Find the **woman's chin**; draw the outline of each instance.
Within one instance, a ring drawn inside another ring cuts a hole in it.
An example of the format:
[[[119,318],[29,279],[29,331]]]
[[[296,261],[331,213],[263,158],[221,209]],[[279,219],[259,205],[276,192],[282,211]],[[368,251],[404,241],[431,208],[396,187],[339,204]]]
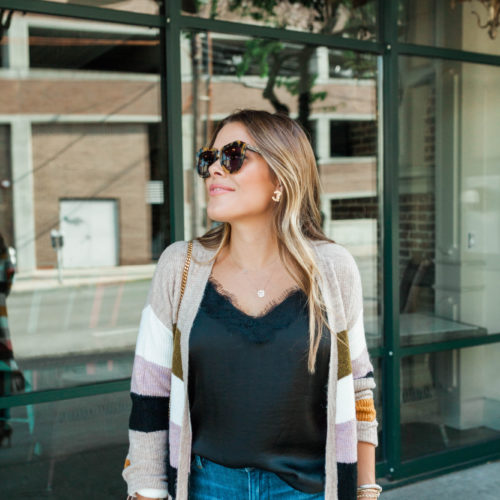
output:
[[[221,223],[228,222],[229,222],[230,216],[222,211],[218,210],[213,210],[207,209],[207,215],[210,220]]]

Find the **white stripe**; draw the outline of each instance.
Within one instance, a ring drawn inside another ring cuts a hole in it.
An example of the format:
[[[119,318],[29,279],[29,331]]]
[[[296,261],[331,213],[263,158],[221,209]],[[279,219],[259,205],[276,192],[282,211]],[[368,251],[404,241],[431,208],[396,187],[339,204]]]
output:
[[[363,316],[363,309],[361,309],[358,317],[356,321],[348,333],[350,353],[352,360],[356,359],[362,352],[366,346],[366,342],[364,329]]]
[[[136,491],[139,495],[150,498],[163,498],[167,496],[169,491],[165,490],[155,489],[140,489]]]
[[[144,308],[142,314],[136,348],[136,353],[148,361],[167,368],[172,368],[173,335],[170,329],[168,328],[158,319],[150,305]]]
[[[184,408],[184,382],[177,377],[172,373],[171,384],[171,390],[170,413],[170,420],[174,423],[181,427],[182,427],[182,423]]]
[[[356,418],[353,379],[352,374],[350,374],[337,381],[336,411],[336,423],[342,423]]]

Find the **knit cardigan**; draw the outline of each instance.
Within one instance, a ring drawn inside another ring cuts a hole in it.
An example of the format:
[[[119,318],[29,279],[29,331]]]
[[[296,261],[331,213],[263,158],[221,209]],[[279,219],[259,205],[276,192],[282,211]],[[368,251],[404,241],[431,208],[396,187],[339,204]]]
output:
[[[129,427],[129,446],[123,476],[127,483],[129,495],[166,496],[179,500],[187,500],[191,457],[192,433],[188,395],[189,334],[203,296],[206,284],[212,270],[214,251],[207,249],[195,240],[185,293],[180,306],[179,317],[175,318],[180,296],[182,275],[187,252],[187,242],[176,242],[165,249],[157,264],[141,319],[135,354],[131,383],[132,408]],[[347,249],[337,243],[310,241],[320,273],[320,290],[327,309],[327,318],[330,329],[336,334],[337,342],[331,342],[331,348],[327,396],[327,434],[325,454],[325,500],[338,500],[337,482],[339,470],[343,467],[357,468],[357,441],[363,441],[378,445],[377,422],[373,403],[374,375],[366,344],[363,322],[363,304],[361,280],[356,262]],[[177,327],[174,332],[173,324],[177,321]]]

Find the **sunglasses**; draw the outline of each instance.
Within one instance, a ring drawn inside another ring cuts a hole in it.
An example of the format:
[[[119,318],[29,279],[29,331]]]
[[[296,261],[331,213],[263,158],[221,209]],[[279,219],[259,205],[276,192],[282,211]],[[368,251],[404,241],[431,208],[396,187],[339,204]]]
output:
[[[196,157],[197,161],[197,168],[198,174],[203,178],[210,178],[209,167],[219,159],[222,166],[228,173],[232,174],[240,170],[244,162],[246,151],[249,150],[260,154],[260,151],[256,148],[238,140],[225,145],[219,150],[215,148],[208,148],[206,147],[199,150]]]

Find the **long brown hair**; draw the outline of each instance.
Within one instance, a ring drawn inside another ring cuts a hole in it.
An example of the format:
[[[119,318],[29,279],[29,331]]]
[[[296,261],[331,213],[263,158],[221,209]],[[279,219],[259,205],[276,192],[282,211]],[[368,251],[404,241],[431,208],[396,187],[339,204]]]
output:
[[[320,198],[320,181],[315,158],[311,145],[304,131],[297,122],[283,114],[272,114],[267,111],[244,109],[231,114],[219,123],[213,135],[210,146],[214,143],[217,135],[224,126],[230,123],[238,123],[243,124],[254,140],[257,147],[282,186],[282,197],[274,213],[274,227],[277,238],[280,257],[293,278],[308,298],[309,316],[309,343],[308,368],[310,373],[314,373],[316,356],[321,338],[323,326],[328,326],[324,304],[320,292],[318,280],[319,274],[314,252],[309,240],[333,241],[326,237],[321,227]],[[229,223],[224,223],[208,231],[198,239],[206,248],[217,249],[214,259],[230,241],[231,228]]]

